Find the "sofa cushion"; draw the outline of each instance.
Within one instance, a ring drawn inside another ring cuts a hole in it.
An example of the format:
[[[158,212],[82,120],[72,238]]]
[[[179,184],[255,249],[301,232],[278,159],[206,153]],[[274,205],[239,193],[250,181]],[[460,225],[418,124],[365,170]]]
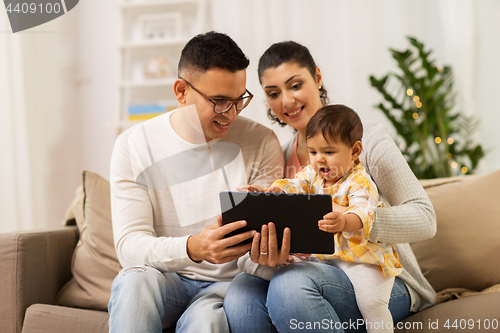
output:
[[[83,185],[79,185],[76,190],[75,196],[68,209],[67,209],[63,223],[65,225],[77,225],[81,228],[83,225],[85,219],[84,218],[83,201],[85,197],[85,194],[83,190]]]
[[[499,324],[498,307],[500,303],[500,293],[492,293],[455,300],[439,304],[412,315],[401,322],[398,326],[401,329],[395,329],[395,333],[416,333],[461,332],[491,332],[498,331]]]
[[[33,304],[27,309],[22,331],[22,333],[65,333],[69,332],[74,333],[105,333],[109,332],[108,325],[109,316],[107,312],[102,311],[78,309],[44,304]],[[163,330],[163,333],[174,333],[174,330]]]
[[[74,216],[80,232],[80,240],[73,255],[72,268],[73,278],[63,287],[58,296],[56,303],[60,305],[90,309],[107,310],[107,305],[109,301],[111,285],[114,278],[120,270],[121,266],[118,261],[114,247],[111,221],[110,192],[109,182],[97,174],[89,171],[83,171],[83,199],[78,201],[79,191],[70,209],[74,209],[74,213],[66,216]],[[83,214],[79,214],[79,210],[83,210]]]
[[[481,291],[473,291],[463,288],[448,288],[441,291],[436,295],[436,303],[439,303],[451,300],[486,294],[493,293],[500,293],[500,284],[498,284],[487,288]]]
[[[500,206],[497,201],[500,196],[500,170],[489,174],[425,181],[421,181],[434,207],[437,218],[437,232],[435,237],[425,241],[412,244],[412,247],[423,273],[434,289],[438,292],[447,288],[463,288],[478,291],[500,283],[500,227]]]
[[[34,304],[27,309],[22,331],[24,333],[42,333],[51,332],[55,333],[60,332],[85,333],[89,332],[96,333],[106,333],[109,331],[108,326],[108,321],[109,317],[108,313],[103,311],[76,309],[72,308],[52,305],[40,304]]]

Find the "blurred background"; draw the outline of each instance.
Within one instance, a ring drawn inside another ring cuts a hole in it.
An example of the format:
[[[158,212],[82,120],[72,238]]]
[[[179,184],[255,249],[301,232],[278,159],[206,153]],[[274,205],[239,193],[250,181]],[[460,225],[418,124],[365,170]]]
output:
[[[176,74],[176,59],[184,43],[197,33],[213,29],[231,35],[251,61],[247,74],[247,87],[255,96],[251,105],[241,113],[275,130],[281,142],[286,142],[293,133],[287,128],[280,128],[267,119],[265,99],[258,81],[256,68],[260,55],[274,42],[294,40],[308,47],[322,72],[324,83],[332,103],[341,103],[353,107],[363,118],[382,122],[391,135],[396,135],[392,125],[377,107],[383,96],[370,85],[369,75],[380,77],[398,68],[388,49],[406,50],[409,46],[406,36],[414,37],[434,51],[430,56],[436,65],[453,67],[457,111],[480,120],[480,128],[473,138],[487,153],[474,172],[485,173],[500,169],[499,132],[500,115],[498,103],[500,68],[500,2],[496,0],[222,0],[191,1],[173,0],[81,0],[75,8],[59,18],[37,27],[13,34],[5,10],[0,10],[0,232],[47,227],[60,224],[81,180],[81,170],[94,171],[109,179],[110,158],[116,136],[127,127],[162,110],[172,108],[172,81]]]

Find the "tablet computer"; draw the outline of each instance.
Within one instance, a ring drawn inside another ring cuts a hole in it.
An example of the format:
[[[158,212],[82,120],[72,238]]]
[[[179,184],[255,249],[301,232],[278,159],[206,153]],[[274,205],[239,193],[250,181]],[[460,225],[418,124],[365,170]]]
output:
[[[220,192],[220,199],[223,224],[241,220],[247,220],[247,226],[229,234],[225,237],[250,230],[256,230],[260,232],[262,225],[271,222],[275,223],[277,232],[278,244],[280,249],[284,230],[288,226],[291,230],[291,246],[290,253],[303,253],[330,254],[334,253],[334,239],[333,234],[322,231],[318,228],[318,221],[322,219],[325,214],[332,211],[332,200],[330,195],[318,194],[299,194],[251,192]]]

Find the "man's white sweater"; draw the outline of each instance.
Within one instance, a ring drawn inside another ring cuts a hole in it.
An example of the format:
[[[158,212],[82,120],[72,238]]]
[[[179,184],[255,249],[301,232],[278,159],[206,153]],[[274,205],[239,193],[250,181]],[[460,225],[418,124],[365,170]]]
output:
[[[275,179],[283,177],[283,155],[277,137],[269,128],[240,116],[231,125],[225,138],[198,144],[192,144],[182,139],[173,128],[170,121],[171,112],[132,127],[117,138],[111,161],[111,197],[113,232],[117,255],[122,267],[142,264],[156,268],[163,272],[176,272],[188,278],[207,281],[229,281],[239,272],[235,261],[218,265],[206,262],[196,263],[189,258],[186,246],[188,237],[199,232],[208,225],[216,222],[216,216],[220,214],[218,191],[233,190],[248,183],[268,187]]]

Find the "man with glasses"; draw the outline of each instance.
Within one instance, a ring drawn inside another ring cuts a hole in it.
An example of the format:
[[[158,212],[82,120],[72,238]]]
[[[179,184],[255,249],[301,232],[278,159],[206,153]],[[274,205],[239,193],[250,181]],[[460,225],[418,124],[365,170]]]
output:
[[[235,260],[250,250],[251,244],[239,244],[255,236],[255,232],[246,232],[230,237],[224,236],[246,225],[242,220],[221,226],[218,192],[253,183],[265,187],[283,175],[283,157],[276,135],[266,127],[238,115],[249,103],[253,96],[246,88],[246,71],[249,61],[233,40],[225,34],[209,32],[192,38],[182,50],[178,68],[178,78],[174,84],[174,93],[178,102],[178,109],[134,126],[117,137],[111,161],[111,188],[112,220],[116,252],[123,269],[114,280],[109,304],[110,332],[161,332],[162,328],[176,328],[176,332],[230,332],[222,305],[225,293],[230,282],[239,271]]]

